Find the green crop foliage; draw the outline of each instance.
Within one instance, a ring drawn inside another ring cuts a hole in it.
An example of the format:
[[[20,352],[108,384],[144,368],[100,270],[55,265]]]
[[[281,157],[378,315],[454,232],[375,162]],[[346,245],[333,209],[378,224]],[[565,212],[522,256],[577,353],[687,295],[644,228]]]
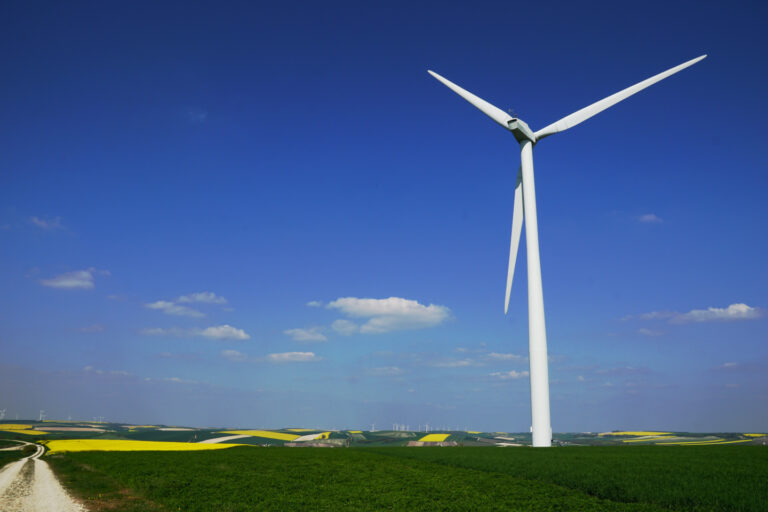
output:
[[[362,448],[358,449],[241,447],[218,451],[196,452],[81,452],[47,457],[67,488],[99,509],[191,511],[302,510],[522,510],[545,511],[567,510],[646,511],[673,510],[763,510],[768,497],[764,483],[768,478],[768,451],[760,447],[598,447],[549,449],[468,447],[446,448]]]
[[[442,464],[447,466],[513,475],[530,480],[552,483],[612,501],[631,503],[650,503],[677,510],[723,511],[728,510],[763,511],[768,500],[768,450],[760,446],[608,446],[602,447],[578,447],[551,449],[513,448],[500,449],[472,448],[445,449],[428,447],[412,450],[389,448],[375,449],[378,454]]]
[[[25,453],[21,450],[13,450],[9,451],[0,451],[0,468],[7,464],[15,461],[23,457],[25,457],[30,454]]]

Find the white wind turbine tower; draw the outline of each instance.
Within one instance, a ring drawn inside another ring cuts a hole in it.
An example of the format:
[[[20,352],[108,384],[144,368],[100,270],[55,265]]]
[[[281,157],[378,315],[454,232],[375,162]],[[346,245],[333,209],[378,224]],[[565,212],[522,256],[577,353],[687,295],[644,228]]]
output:
[[[430,70],[428,72],[433,76],[514,135],[521,148],[521,164],[516,181],[513,210],[512,231],[505,300],[505,315],[507,311],[516,259],[524,216],[526,221],[526,236],[528,287],[529,340],[530,379],[532,419],[531,429],[533,446],[540,447],[551,446],[552,433],[550,419],[548,366],[544,310],[539,251],[532,148],[541,139],[573,127],[634,94],[704,59],[707,55],[702,55],[638,83],[571,114],[535,132],[522,120],[512,116]]]

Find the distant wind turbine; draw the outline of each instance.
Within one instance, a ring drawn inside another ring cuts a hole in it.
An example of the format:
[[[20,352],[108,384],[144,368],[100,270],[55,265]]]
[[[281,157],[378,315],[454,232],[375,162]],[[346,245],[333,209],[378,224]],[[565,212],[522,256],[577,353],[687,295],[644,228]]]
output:
[[[539,250],[532,150],[534,145],[544,138],[575,126],[634,94],[704,59],[707,55],[702,55],[638,83],[571,114],[535,132],[521,119],[512,116],[430,70],[430,74],[513,134],[521,148],[521,164],[515,186],[510,250],[505,301],[505,315],[508,309],[512,281],[524,217],[526,221],[526,238],[528,285],[529,350],[532,421],[531,429],[533,446],[540,447],[551,446],[552,433],[550,419],[549,387],[546,334]]]

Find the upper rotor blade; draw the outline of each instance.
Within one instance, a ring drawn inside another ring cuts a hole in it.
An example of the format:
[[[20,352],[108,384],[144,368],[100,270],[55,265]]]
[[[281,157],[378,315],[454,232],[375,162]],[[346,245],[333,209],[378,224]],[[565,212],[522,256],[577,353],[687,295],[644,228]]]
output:
[[[508,270],[504,311],[507,315],[514,272],[523,222],[523,204],[522,181],[522,173],[520,168],[517,179],[515,190],[513,212],[512,229]]]
[[[430,70],[427,70],[431,75],[458,94],[499,124],[505,128],[509,129],[508,122],[514,118],[509,114],[471,93],[436,73]]]
[[[636,93],[704,59],[708,55],[702,55],[654,76],[614,94],[567,116],[554,123],[547,126],[536,132],[535,135],[537,140],[556,133],[569,129]]]

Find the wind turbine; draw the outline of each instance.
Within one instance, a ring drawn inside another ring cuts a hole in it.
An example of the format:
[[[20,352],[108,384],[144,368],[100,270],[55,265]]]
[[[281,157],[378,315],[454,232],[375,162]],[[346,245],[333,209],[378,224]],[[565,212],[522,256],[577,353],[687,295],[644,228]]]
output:
[[[535,132],[521,119],[512,116],[430,70],[430,74],[514,135],[521,148],[521,164],[515,186],[510,250],[505,301],[505,315],[507,312],[516,259],[524,217],[526,221],[526,240],[528,284],[529,350],[532,421],[531,427],[533,447],[551,446],[552,433],[550,419],[549,386],[546,335],[539,250],[532,150],[534,145],[544,138],[575,126],[634,94],[704,59],[707,55],[702,55],[656,75],[579,110]]]

